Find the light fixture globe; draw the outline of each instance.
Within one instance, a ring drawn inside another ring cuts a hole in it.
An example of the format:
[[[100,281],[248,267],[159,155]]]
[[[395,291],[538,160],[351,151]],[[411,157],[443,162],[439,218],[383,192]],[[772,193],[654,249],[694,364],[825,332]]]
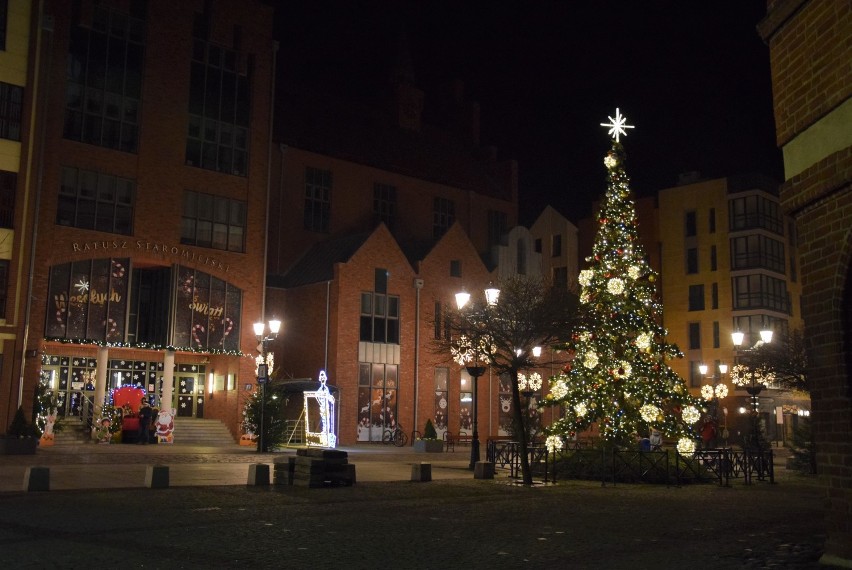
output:
[[[734,346],[738,347],[742,346],[744,339],[744,333],[740,331],[736,331],[731,333],[732,343],[733,341]]]

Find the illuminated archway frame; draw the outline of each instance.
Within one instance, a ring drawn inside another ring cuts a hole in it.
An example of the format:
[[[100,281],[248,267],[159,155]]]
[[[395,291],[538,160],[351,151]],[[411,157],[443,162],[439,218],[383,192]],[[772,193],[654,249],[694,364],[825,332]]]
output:
[[[328,389],[327,384],[327,376],[325,371],[320,371],[319,379],[320,383],[319,389],[315,391],[304,391],[305,440],[308,447],[336,448],[336,437],[334,425],[335,399]],[[319,411],[321,423],[321,431],[315,432],[310,430],[311,422],[309,400],[315,400]]]

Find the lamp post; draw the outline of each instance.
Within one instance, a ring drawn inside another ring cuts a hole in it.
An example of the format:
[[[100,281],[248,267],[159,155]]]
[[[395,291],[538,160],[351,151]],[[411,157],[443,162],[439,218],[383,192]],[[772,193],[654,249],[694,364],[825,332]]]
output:
[[[473,361],[473,365],[466,366],[466,370],[472,379],[472,427],[471,452],[469,464],[469,469],[475,469],[475,465],[480,459],[480,444],[478,430],[478,378],[485,373],[485,367],[478,365],[478,359],[482,352],[482,346],[475,346],[471,345],[456,352],[456,359],[462,364]],[[486,302],[486,309],[497,304],[499,298],[500,290],[490,284],[484,291]],[[457,307],[460,311],[466,306],[470,299],[470,294],[463,290],[455,295]]]
[[[712,380],[712,384],[703,385],[701,389],[701,394],[704,399],[710,403],[710,415],[715,426],[718,426],[719,401],[727,396],[728,392],[728,386],[721,382],[723,375],[727,373],[728,369],[728,365],[721,362],[718,366],[719,376],[714,375],[706,378]],[[722,436],[727,444],[728,435],[727,430],[727,413],[725,410],[725,422],[722,428]],[[708,369],[707,365],[701,364],[698,369],[702,375],[706,376]]]
[[[264,419],[266,403],[265,387],[269,380],[269,376],[267,358],[267,343],[277,337],[280,329],[281,321],[272,319],[268,324],[270,333],[267,337],[265,333],[266,325],[262,322],[258,322],[253,325],[254,332],[259,343],[258,349],[261,353],[262,358],[257,368],[257,381],[260,387],[261,394],[260,403],[260,430],[258,438],[258,443],[257,452],[268,452]]]
[[[732,333],[732,339],[735,349],[735,365],[732,370],[731,379],[733,383],[745,389],[750,396],[750,430],[746,447],[762,448],[766,446],[760,429],[759,408],[759,395],[764,387],[773,381],[774,373],[745,365],[739,363],[739,354],[744,338],[744,333],[737,331]],[[774,331],[768,330],[760,330],[760,340],[752,347],[741,350],[749,352],[765,344],[771,343]]]

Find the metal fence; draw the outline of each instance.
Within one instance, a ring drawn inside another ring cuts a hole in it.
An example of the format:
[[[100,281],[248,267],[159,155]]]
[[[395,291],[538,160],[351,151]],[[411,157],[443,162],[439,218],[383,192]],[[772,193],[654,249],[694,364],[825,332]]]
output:
[[[601,480],[602,484],[628,482],[679,485],[693,483],[716,483],[722,486],[730,486],[732,478],[750,485],[754,480],[775,483],[774,472],[774,458],[772,449],[758,450],[736,450],[729,448],[702,450],[685,456],[674,450],[653,451],[623,450],[603,448],[576,448],[550,454],[544,445],[531,444],[526,447],[532,474],[546,482],[561,479]],[[508,469],[509,477],[516,478],[521,476],[519,443],[514,441],[487,441],[486,459],[494,464],[496,469]]]

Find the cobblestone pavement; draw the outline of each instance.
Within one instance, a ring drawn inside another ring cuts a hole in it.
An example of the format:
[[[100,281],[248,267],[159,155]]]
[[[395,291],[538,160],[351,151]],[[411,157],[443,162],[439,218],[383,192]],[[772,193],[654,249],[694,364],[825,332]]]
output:
[[[443,463],[448,477],[427,483],[380,479],[379,472],[402,472],[425,456],[394,450],[371,452],[365,447],[351,450],[350,461],[358,465],[358,483],[352,487],[317,489],[284,486],[248,487],[244,483],[225,486],[204,483],[166,489],[91,489],[26,493],[15,490],[0,491],[0,568],[96,568],[120,565],[125,568],[358,568],[401,567],[414,569],[543,567],[580,569],[707,568],[825,568],[817,563],[824,539],[822,493],[813,480],[778,470],[778,483],[685,486],[619,485],[572,481],[526,488],[501,475],[490,481],[476,480],[464,469],[465,453],[432,455],[433,465]],[[51,464],[51,470],[89,464],[79,471],[106,478],[105,471],[138,466],[156,457],[191,470],[220,462],[242,467],[258,460],[258,454],[230,450],[220,453],[175,448],[168,450],[114,450],[109,453],[42,453],[24,464]],[[0,472],[23,468],[22,460],[0,457]],[[116,453],[127,455],[123,465]]]

